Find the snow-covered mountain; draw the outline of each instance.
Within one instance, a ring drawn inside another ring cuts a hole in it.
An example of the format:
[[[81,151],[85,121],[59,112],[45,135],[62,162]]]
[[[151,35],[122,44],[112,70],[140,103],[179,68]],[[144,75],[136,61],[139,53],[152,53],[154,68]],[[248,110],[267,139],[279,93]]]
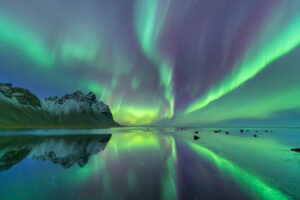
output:
[[[72,94],[68,94],[62,97],[51,97],[41,100],[35,95],[26,89],[13,87],[12,84],[6,83],[0,83],[0,127],[13,127],[15,126],[36,127],[106,127],[119,126],[114,120],[111,112],[108,106],[102,102],[97,100],[95,94],[91,92],[86,95],[79,91]]]

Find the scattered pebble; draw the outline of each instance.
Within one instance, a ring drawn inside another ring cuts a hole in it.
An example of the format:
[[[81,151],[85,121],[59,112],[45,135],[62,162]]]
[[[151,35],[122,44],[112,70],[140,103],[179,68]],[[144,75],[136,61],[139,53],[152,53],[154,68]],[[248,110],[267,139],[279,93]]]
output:
[[[194,133],[198,134],[198,131],[194,131]]]
[[[229,132],[227,131],[224,132],[226,133],[224,134],[229,135]]]
[[[215,130],[214,133],[218,133],[222,131],[223,130]]]
[[[241,129],[240,128],[240,132],[243,133],[245,131]]]
[[[254,133],[253,137],[257,137],[256,133],[255,135]]]

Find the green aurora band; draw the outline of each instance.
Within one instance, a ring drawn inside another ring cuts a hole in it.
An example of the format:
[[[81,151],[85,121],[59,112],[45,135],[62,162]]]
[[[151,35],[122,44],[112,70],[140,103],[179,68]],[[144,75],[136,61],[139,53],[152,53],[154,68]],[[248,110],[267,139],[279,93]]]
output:
[[[24,55],[28,56],[31,59],[41,66],[45,68],[50,68],[54,65],[55,59],[55,53],[47,48],[46,44],[44,44],[43,40],[39,38],[39,36],[25,27],[12,21],[7,19],[4,16],[0,16],[0,45],[10,45],[17,49],[22,51]]]
[[[234,90],[253,77],[275,60],[288,53],[300,44],[300,17],[298,17],[283,29],[273,37],[271,38],[269,42],[261,47],[261,44],[265,41],[263,40],[268,40],[268,35],[272,30],[271,27],[275,25],[271,22],[270,29],[266,28],[267,34],[261,33],[262,36],[260,38],[256,38],[257,42],[253,42],[253,44],[249,47],[242,60],[233,68],[232,73],[227,76],[218,84],[210,89],[208,93],[193,103],[186,109],[184,113],[187,114],[203,108],[213,101],[214,101]],[[276,21],[275,16],[271,16],[269,20]],[[264,25],[268,28],[268,22]]]
[[[172,67],[167,59],[162,56],[162,52],[159,52],[157,45],[159,39],[160,33],[162,30],[165,19],[168,12],[168,8],[171,0],[161,2],[157,0],[145,0],[147,1],[138,0],[136,4],[136,28],[141,47],[146,56],[153,62],[156,67],[158,67],[160,79],[160,83],[164,88],[165,92],[164,97],[169,103],[170,110],[166,117],[170,118],[173,117],[174,111],[174,96],[172,93],[173,88],[172,85]]]

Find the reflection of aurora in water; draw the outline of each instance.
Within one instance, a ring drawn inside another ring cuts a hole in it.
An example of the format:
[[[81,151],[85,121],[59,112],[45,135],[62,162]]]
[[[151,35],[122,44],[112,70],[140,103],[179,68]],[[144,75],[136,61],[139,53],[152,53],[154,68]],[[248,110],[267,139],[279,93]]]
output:
[[[103,151],[92,157],[83,169],[75,165],[68,169],[64,169],[49,162],[39,162],[28,159],[0,174],[0,194],[5,199],[19,199],[24,196],[30,199],[37,197],[37,190],[39,196],[49,195],[49,199],[83,198],[94,199],[188,199],[194,198],[205,199],[288,199],[290,198],[267,181],[268,177],[262,177],[249,169],[230,161],[223,155],[218,154],[201,145],[201,141],[208,140],[208,136],[202,134],[200,140],[196,142],[192,141],[192,130],[176,131],[176,129],[154,129],[136,128],[132,130],[128,129],[117,129]],[[238,137],[230,136],[233,140],[238,141]],[[20,192],[13,193],[12,188]],[[240,137],[240,141],[246,140]],[[218,145],[223,143],[219,140]],[[222,134],[218,137],[222,139]]]
[[[273,199],[271,200],[279,199],[277,200],[291,199],[275,188],[273,188],[266,184],[259,178],[244,170],[227,160],[219,156],[208,149],[194,143],[189,143],[189,146],[201,156],[202,156],[208,159],[219,168],[219,169],[225,173],[227,173],[234,178],[241,184],[245,186],[247,189],[249,193],[247,193],[255,199]]]
[[[115,185],[111,184],[113,183],[117,184],[120,177],[114,177],[113,175],[117,171],[124,171],[125,176],[121,175],[124,181],[124,188],[133,189],[137,187],[139,182],[147,175],[142,173],[139,174],[137,168],[147,165],[152,165],[151,161],[156,161],[155,155],[158,155],[165,160],[166,164],[162,169],[163,176],[161,177],[161,181],[162,193],[156,197],[163,199],[176,199],[176,173],[175,169],[176,165],[176,152],[175,141],[173,137],[169,135],[165,136],[161,136],[149,133],[127,133],[123,134],[114,134],[104,152],[91,162],[94,163],[85,168],[76,170],[76,174],[83,180],[87,180],[96,174],[104,173],[103,182],[109,192],[108,197],[113,193]],[[150,174],[152,169],[147,168]],[[116,196],[113,198],[121,198],[121,196]],[[149,151],[152,155],[148,155]],[[150,156],[150,160],[146,156]],[[166,148],[161,149],[162,146]]]

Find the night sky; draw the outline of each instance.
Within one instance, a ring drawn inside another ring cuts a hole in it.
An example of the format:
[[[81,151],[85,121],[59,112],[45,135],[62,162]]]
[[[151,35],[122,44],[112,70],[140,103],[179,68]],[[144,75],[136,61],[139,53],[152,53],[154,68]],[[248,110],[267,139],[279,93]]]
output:
[[[80,90],[86,93],[92,91],[103,101],[109,105],[116,121],[125,124],[138,124],[224,126],[300,126],[300,46],[300,0],[84,0],[22,0],[0,0],[0,82],[11,82],[16,86],[28,88],[41,98],[60,95]]]

